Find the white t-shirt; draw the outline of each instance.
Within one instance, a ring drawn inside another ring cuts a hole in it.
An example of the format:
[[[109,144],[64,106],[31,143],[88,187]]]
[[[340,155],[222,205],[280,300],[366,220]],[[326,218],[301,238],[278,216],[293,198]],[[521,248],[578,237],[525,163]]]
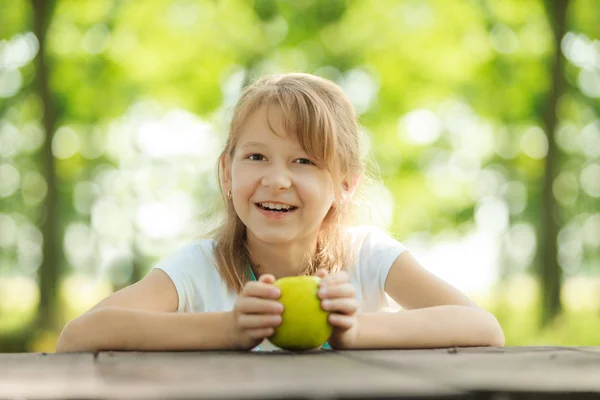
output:
[[[188,244],[178,251],[158,263],[155,267],[165,271],[174,284],[178,294],[178,312],[220,312],[233,310],[234,304],[238,294],[229,290],[218,272],[213,254],[214,241],[209,239],[199,239]],[[393,263],[400,254],[408,249],[377,227],[368,226],[348,227],[346,238],[347,249],[355,252],[354,265],[346,269],[355,288],[360,312],[378,312],[387,305],[384,289],[386,278]]]

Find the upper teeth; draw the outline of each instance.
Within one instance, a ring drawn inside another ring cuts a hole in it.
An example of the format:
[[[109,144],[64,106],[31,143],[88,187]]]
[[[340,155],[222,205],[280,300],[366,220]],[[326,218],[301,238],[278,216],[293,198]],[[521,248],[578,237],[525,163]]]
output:
[[[259,203],[261,206],[272,209],[278,209],[276,210],[283,209],[287,209],[285,210],[292,208],[292,206],[280,204],[272,203]]]

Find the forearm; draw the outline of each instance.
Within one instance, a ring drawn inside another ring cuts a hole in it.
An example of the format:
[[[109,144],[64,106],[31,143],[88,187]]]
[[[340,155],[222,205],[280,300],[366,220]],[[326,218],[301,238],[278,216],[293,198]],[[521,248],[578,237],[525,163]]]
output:
[[[117,308],[105,308],[84,315],[70,322],[64,329],[57,342],[57,352],[83,352],[103,350],[173,351],[177,350],[232,349],[232,342],[228,332],[231,331],[229,313],[176,313],[154,312]]]
[[[391,313],[366,313],[358,315],[358,332],[352,348],[361,349],[390,348],[436,348],[458,346],[504,346],[504,337],[502,329],[494,316],[481,308],[462,306],[438,306],[434,307]]]

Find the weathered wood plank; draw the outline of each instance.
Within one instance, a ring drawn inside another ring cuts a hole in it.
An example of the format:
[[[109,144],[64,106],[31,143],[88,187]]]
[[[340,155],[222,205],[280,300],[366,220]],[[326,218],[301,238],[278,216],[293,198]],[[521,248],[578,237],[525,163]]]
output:
[[[15,354],[0,354],[0,398],[4,399],[47,398],[57,399],[82,398],[94,397],[104,383],[95,376],[94,354],[54,354],[32,353],[17,353]]]
[[[97,362],[99,375],[107,382],[105,397],[129,397],[133,395],[144,397],[210,398],[336,398],[369,397],[416,396],[422,397],[467,395],[449,385],[437,384],[428,379],[405,375],[397,371],[389,371],[345,358],[333,352],[319,351],[299,354],[283,352],[245,353],[215,353],[211,352],[191,353],[100,353]]]
[[[516,348],[487,348],[378,351],[319,351],[304,353],[273,352],[257,353],[215,352],[149,353],[110,352],[91,354],[0,354],[0,399],[28,398],[50,399],[67,398],[292,398],[361,398],[422,397],[485,398],[519,398],[524,395],[528,398],[571,398],[578,393],[600,393],[600,348],[568,347],[522,347]],[[508,392],[512,397],[501,397]]]
[[[600,393],[600,347],[517,347],[515,348],[484,348],[388,351],[355,351],[339,353],[345,357],[371,365],[377,365],[404,372],[410,371],[415,377],[428,377],[438,383],[451,385],[470,392],[492,391],[505,392],[566,393]]]

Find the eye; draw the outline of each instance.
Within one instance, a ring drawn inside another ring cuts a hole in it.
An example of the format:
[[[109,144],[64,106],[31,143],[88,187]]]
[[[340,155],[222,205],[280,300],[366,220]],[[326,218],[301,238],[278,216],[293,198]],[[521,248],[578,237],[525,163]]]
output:
[[[264,157],[263,155],[256,153],[252,154],[251,154],[247,156],[246,155],[246,159],[249,159],[255,161],[261,161]]]
[[[304,158],[300,158],[296,160],[298,163],[308,165],[316,165],[313,162],[308,159]]]

